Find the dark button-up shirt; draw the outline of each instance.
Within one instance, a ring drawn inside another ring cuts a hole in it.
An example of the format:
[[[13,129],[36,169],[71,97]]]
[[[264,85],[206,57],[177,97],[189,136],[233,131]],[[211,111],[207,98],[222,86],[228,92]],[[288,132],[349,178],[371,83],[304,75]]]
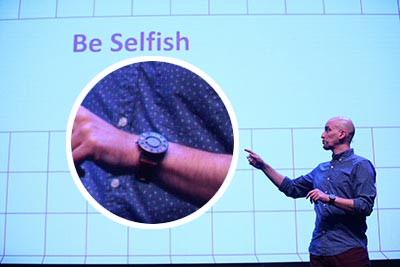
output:
[[[317,189],[327,194],[334,194],[339,197],[354,200],[354,210],[350,212],[339,208],[333,205],[319,201],[313,206],[316,214],[315,228],[313,232],[312,240],[309,249],[310,254],[327,256],[332,255],[336,255],[355,247],[362,247],[367,248],[366,226],[366,216],[370,215],[373,209],[374,201],[376,194],[376,189],[375,185],[376,173],[372,163],[368,160],[359,156],[355,155],[352,148],[338,155],[334,155],[331,161],[319,164],[315,169],[308,174],[292,180],[286,176],[279,189],[287,195],[294,198],[305,197],[310,190]]]
[[[201,150],[217,153],[232,154],[233,150],[233,132],[228,112],[218,95],[210,85],[200,77],[188,70],[172,64],[161,62],[144,62],[126,66],[113,72],[100,81],[90,92],[81,104],[110,124],[124,131],[137,134],[147,131],[155,131],[165,136],[168,141]],[[81,179],[83,184],[94,199],[111,212],[126,219],[143,223],[161,223],[176,220],[195,212],[199,207],[181,198],[169,190],[164,189],[153,183],[145,183],[137,181],[135,172],[130,173],[88,160],[81,165],[85,175]]]

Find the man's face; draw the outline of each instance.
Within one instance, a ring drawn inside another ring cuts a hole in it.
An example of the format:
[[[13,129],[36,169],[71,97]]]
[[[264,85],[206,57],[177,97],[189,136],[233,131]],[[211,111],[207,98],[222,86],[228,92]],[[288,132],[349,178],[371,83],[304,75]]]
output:
[[[332,150],[341,142],[339,137],[342,131],[339,127],[338,123],[334,120],[331,120],[326,123],[325,128],[321,136],[322,140],[323,148],[326,150]]]

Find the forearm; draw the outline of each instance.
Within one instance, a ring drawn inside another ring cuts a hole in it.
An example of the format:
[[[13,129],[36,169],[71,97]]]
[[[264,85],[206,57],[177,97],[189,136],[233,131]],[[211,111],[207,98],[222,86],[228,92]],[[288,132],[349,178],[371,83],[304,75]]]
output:
[[[228,172],[232,159],[232,155],[226,154],[217,154],[191,148],[174,143],[170,143],[167,154],[162,163],[159,173],[158,182],[167,187],[172,191],[196,204],[201,205],[211,199],[218,190],[223,182]]]
[[[243,149],[250,154],[247,157],[249,164],[258,169],[262,170],[267,177],[278,187],[281,185],[284,179],[284,176],[280,174],[268,164],[264,162],[262,158],[251,150],[249,149]]]
[[[338,197],[336,197],[334,204],[337,207],[343,209],[343,210],[352,212],[354,209],[354,201],[353,199],[349,199]],[[328,198],[328,203],[329,201],[329,196]]]
[[[168,150],[158,169],[157,176],[153,182],[157,183],[166,188],[170,191],[180,196],[197,205],[202,205],[212,198],[222,184],[228,172],[232,159],[232,155],[226,154],[220,154],[208,152],[173,143],[169,143]],[[133,134],[128,137],[125,147],[126,153],[124,165],[129,164],[132,169],[137,169],[139,165],[140,147],[136,144],[137,136]]]
[[[276,171],[276,170],[266,163],[264,163],[262,169],[261,169],[264,173],[271,181],[275,186],[280,187],[285,177],[281,174]]]

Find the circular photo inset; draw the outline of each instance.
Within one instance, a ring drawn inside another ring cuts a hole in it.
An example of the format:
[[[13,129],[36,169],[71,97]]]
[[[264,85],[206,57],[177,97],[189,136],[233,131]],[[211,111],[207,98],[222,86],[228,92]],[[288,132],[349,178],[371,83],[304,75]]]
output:
[[[185,62],[170,58],[160,57],[141,57],[122,61],[108,68],[95,77],[82,92],[76,101],[69,118],[67,133],[67,156],[70,169],[75,182],[88,201],[99,211],[110,218],[123,224],[141,228],[162,228],[180,225],[202,214],[213,205],[226,189],[233,175],[237,160],[237,125],[234,113],[226,97],[216,83],[199,69]]]

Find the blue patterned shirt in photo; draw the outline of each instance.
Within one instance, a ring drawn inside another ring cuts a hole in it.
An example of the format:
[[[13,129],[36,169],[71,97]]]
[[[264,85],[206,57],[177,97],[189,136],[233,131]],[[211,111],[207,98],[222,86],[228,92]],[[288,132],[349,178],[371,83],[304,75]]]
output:
[[[120,129],[127,132],[137,134],[148,131],[155,131],[166,137],[168,141],[193,148],[216,153],[233,154],[233,133],[229,115],[223,103],[217,93],[199,76],[179,66],[162,62],[143,62],[126,66],[111,73],[96,84],[83,101],[82,105],[107,122]],[[176,220],[195,212],[199,207],[181,198],[175,194],[153,183],[144,183],[137,180],[135,173],[128,173],[124,171],[87,160],[81,166],[85,174],[81,179],[88,192],[105,208],[115,214],[126,219],[142,223],[162,223]]]

